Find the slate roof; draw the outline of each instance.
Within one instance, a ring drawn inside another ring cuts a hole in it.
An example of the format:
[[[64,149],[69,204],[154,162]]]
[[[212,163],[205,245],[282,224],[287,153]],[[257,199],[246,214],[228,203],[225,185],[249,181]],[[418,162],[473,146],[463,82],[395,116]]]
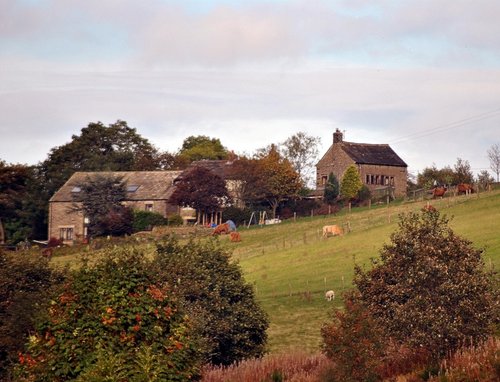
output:
[[[392,166],[407,167],[407,165],[392,149],[388,144],[368,144],[360,143],[342,142],[340,145],[345,153],[358,164],[364,164],[381,165]]]
[[[181,171],[124,171],[122,172],[76,172],[70,178],[51,198],[49,202],[72,202],[74,192],[71,191],[78,185],[84,183],[87,179],[99,176],[121,177],[127,186],[131,189],[136,188],[130,186],[138,186],[135,192],[127,192],[127,200],[165,200],[169,198],[173,191],[173,182],[181,173]]]

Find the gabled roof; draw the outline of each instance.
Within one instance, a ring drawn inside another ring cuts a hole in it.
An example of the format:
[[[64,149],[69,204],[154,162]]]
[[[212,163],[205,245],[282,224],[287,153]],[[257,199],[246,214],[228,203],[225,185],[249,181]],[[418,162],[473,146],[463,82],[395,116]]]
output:
[[[392,149],[388,144],[367,144],[361,143],[341,142],[343,143],[338,143],[346,154],[358,164],[366,164],[381,165],[394,166],[407,167],[407,165]]]
[[[181,173],[181,171],[122,171],[118,172],[76,172],[70,178],[51,198],[49,202],[72,202],[75,189],[78,185],[98,176],[121,177],[130,192],[127,192],[127,200],[167,200],[173,191],[173,182]]]

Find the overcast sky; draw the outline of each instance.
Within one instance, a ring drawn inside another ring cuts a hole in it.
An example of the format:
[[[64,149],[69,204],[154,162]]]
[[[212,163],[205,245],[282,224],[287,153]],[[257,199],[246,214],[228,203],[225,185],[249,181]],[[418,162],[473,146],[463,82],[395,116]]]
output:
[[[188,135],[204,135],[219,138],[226,147],[240,153],[251,153],[258,148],[281,141],[301,130],[322,140],[321,155],[329,148],[335,128],[345,130],[345,140],[366,143],[389,143],[415,173],[434,163],[438,166],[453,165],[458,157],[469,161],[475,172],[490,168],[485,151],[500,139],[500,0],[422,0],[418,1],[306,0],[243,1],[215,0],[0,0],[0,158],[9,162],[34,164],[45,159],[50,149],[68,142],[90,122],[112,123],[119,119],[124,120],[161,150],[176,151]]]

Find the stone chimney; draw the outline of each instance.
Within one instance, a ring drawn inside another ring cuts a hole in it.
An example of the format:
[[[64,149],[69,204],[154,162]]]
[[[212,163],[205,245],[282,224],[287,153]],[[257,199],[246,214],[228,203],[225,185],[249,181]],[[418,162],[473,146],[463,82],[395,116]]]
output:
[[[343,133],[337,128],[334,134],[333,135],[333,143],[339,143],[343,142]]]

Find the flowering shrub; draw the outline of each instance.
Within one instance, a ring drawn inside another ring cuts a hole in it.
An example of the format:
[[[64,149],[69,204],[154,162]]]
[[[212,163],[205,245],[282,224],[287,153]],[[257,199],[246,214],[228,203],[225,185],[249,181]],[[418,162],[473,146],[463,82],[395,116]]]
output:
[[[168,288],[155,283],[150,273],[150,264],[141,253],[126,248],[111,250],[93,265],[87,262],[71,276],[60,294],[51,303],[47,316],[39,322],[36,332],[30,338],[27,352],[19,354],[18,380],[41,381],[60,381],[73,380],[90,381],[112,380],[145,381],[158,380],[181,381],[193,379],[198,373],[198,356],[190,337],[191,328],[186,316],[179,309]]]

